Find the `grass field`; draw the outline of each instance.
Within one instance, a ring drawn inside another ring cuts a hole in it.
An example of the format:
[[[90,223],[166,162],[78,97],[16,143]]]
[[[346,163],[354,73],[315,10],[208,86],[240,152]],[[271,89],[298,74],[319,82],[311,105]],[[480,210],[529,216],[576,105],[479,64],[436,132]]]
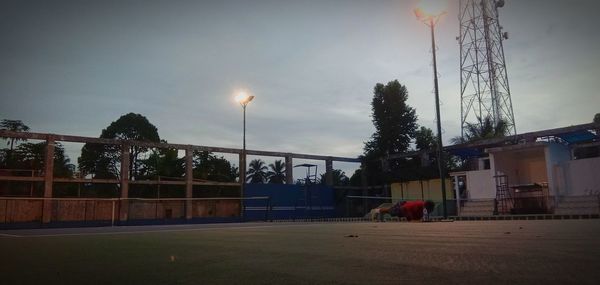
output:
[[[0,231],[0,284],[287,284],[454,284],[597,284],[600,279],[600,220],[543,221],[436,222],[432,223],[258,223],[211,225],[197,225]]]

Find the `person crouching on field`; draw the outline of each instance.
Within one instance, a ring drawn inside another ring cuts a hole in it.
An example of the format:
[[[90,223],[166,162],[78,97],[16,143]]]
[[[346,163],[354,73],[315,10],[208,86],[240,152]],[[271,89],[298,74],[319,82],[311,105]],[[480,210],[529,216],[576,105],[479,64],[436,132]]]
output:
[[[373,210],[372,215],[372,219],[382,221],[385,214],[389,214],[390,216],[405,217],[408,221],[415,220],[420,220],[424,219],[429,220],[429,215],[434,209],[435,203],[431,201],[402,201],[395,204],[388,208],[378,208]]]

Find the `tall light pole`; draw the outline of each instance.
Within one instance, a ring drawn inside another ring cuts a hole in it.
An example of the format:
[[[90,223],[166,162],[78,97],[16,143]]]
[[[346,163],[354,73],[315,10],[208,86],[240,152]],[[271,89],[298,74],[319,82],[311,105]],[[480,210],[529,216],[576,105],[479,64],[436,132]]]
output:
[[[243,91],[239,91],[237,95],[235,96],[235,100],[242,106],[243,110],[243,147],[241,157],[239,173],[240,171],[240,193],[242,199],[244,194],[244,189],[246,169],[246,108],[249,103],[253,100],[255,96],[249,95]],[[242,214],[243,216],[243,209]]]
[[[433,58],[434,87],[437,122],[437,143],[438,165],[442,193],[443,215],[445,219],[449,216],[447,214],[446,197],[445,172],[443,154],[443,148],[441,126],[441,122],[439,102],[439,92],[437,72],[436,52],[434,30],[435,30],[435,26],[441,17],[445,13],[441,7],[441,1],[435,1],[422,1],[420,7],[416,8],[414,12],[417,18],[430,27],[432,52]]]

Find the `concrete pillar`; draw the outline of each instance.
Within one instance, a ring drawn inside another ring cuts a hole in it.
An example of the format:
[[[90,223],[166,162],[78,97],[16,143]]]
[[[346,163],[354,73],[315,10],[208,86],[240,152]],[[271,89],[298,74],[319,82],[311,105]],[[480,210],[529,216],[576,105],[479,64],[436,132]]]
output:
[[[121,181],[120,185],[121,187],[121,196],[122,200],[120,202],[120,221],[127,221],[128,217],[129,201],[127,200],[128,196],[129,184],[129,178],[130,172],[129,174],[130,162],[130,146],[126,141],[121,144]]]
[[[185,207],[186,219],[192,219],[193,215],[193,204],[191,200],[193,197],[193,150],[190,146],[185,149],[185,155],[186,157],[185,162],[186,172],[185,176],[186,180],[186,197],[187,199],[185,203]]]
[[[362,196],[368,196],[368,191],[367,187],[368,187],[366,171],[366,165],[365,163],[361,163],[361,178],[362,192]],[[367,210],[367,200],[365,199],[363,199],[363,210],[365,214]]]
[[[243,190],[243,184],[245,183],[246,177],[246,157],[244,153],[240,153],[239,156],[239,181],[242,187],[242,192]],[[242,198],[243,196],[243,191],[241,194]]]
[[[326,170],[326,185],[329,186],[333,186],[333,162],[331,159],[327,159],[325,162]]]
[[[454,186],[456,201],[457,216],[461,215],[460,214],[460,198],[459,179],[459,175],[453,175],[455,176],[450,176],[454,178]]]
[[[47,139],[46,150],[44,164],[44,175],[45,173],[44,182],[44,198],[52,198],[53,194],[53,176],[54,162],[55,142],[54,137],[50,135]],[[48,223],[51,221],[52,209],[52,200],[44,200],[43,202],[42,223]]]
[[[292,184],[294,183],[293,176],[293,159],[291,155],[287,155],[285,158],[285,165],[286,171],[285,169],[286,175],[286,184]]]

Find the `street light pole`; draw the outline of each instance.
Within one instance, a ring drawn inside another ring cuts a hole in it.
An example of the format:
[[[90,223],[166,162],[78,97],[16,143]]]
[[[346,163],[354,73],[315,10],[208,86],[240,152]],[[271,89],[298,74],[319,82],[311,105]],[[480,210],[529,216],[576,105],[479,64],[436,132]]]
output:
[[[431,32],[432,50],[433,59],[434,81],[435,102],[436,106],[437,126],[437,137],[438,167],[441,185],[442,195],[443,211],[443,215],[445,219],[448,217],[447,213],[446,196],[445,173],[444,161],[443,148],[442,138],[441,123],[440,108],[439,103],[439,89],[438,84],[437,69],[436,54],[434,29],[435,25],[434,19],[432,16],[429,20],[429,24]]]
[[[240,184],[240,195],[242,199],[244,196],[244,189],[246,169],[246,108],[249,103],[253,100],[255,96],[249,95],[242,91],[234,98],[242,106],[243,110],[243,146],[241,155],[239,172],[240,172],[239,176]],[[242,203],[241,210],[241,214],[243,217],[243,200]]]
[[[437,72],[436,50],[435,41],[435,26],[440,18],[445,12],[434,5],[432,5],[432,0],[427,3],[422,3],[424,8],[417,8],[414,10],[416,17],[430,27],[433,62],[434,88],[437,125],[437,152],[438,168],[442,193],[442,204],[444,220],[448,217],[447,211],[446,198],[445,172],[442,137],[440,108],[439,99],[439,92]],[[426,12],[425,9],[431,10]],[[430,11],[432,10],[438,10],[436,11]]]

